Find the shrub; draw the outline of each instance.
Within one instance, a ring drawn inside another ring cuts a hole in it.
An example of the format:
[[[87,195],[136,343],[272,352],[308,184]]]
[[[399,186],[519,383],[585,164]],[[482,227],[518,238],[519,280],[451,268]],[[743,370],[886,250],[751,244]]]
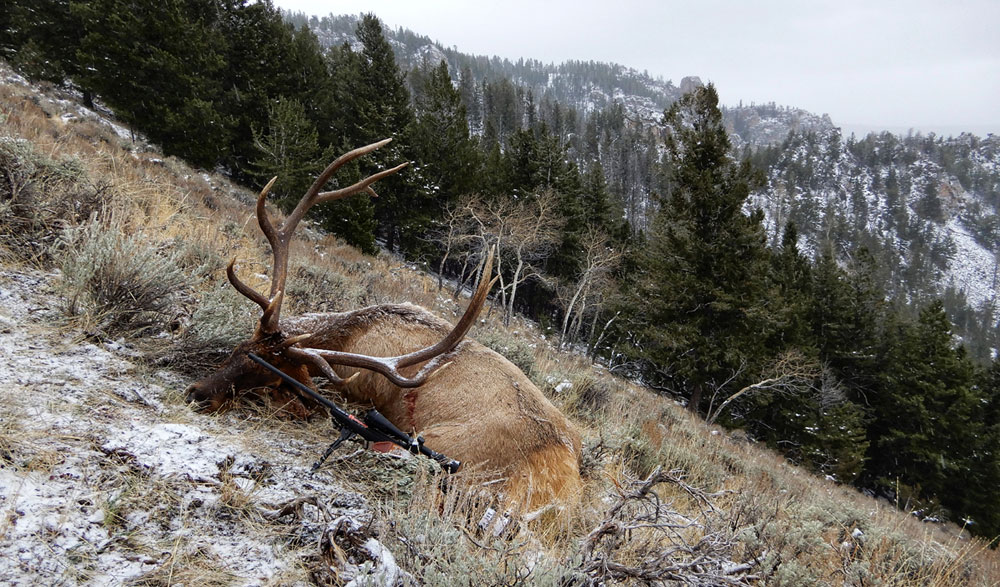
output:
[[[289,280],[288,291],[292,312],[296,314],[308,312],[333,312],[349,310],[360,306],[365,295],[361,286],[339,272],[314,266],[300,265],[294,269],[293,275]]]
[[[196,280],[204,280],[219,274],[226,265],[226,261],[219,253],[217,247],[198,239],[191,239],[175,238],[173,244],[178,248],[178,261],[191,277]]]
[[[412,503],[406,516],[393,516],[380,539],[389,544],[403,544],[407,547],[397,550],[398,563],[418,584],[439,586],[468,585],[472,582],[485,585],[566,585],[571,571],[557,561],[552,560],[533,550],[519,535],[494,537],[488,527],[486,532],[480,531],[476,525],[484,512],[482,508],[461,507],[458,511],[447,512],[443,515],[428,510],[426,503]],[[504,512],[498,511],[495,517],[500,518]]]
[[[619,382],[593,376],[589,374],[583,374],[575,379],[566,403],[567,408],[571,410],[575,415],[592,420],[604,413],[615,394],[622,393],[623,385]]]
[[[229,355],[237,344],[250,337],[260,315],[259,308],[238,293],[226,282],[222,282],[212,289],[202,292],[198,296],[195,308],[189,319],[189,324],[160,362],[187,373],[195,373],[217,364]]]
[[[29,141],[0,135],[0,235],[12,253],[21,258],[28,259],[48,256],[62,229],[86,219],[102,203],[105,190],[86,187],[87,177],[81,162],[74,158],[53,159],[37,151]]]
[[[490,329],[477,333],[476,338],[480,343],[502,355],[516,366],[530,378],[534,379],[536,372],[534,349],[526,342],[501,329]]]
[[[139,335],[163,328],[180,313],[175,304],[188,286],[188,279],[181,269],[176,250],[151,245],[142,232],[126,236],[123,227],[114,221],[105,224],[94,218],[87,224],[66,230],[58,254],[58,261],[63,273],[67,296],[67,311],[70,315],[86,317],[92,328],[109,335]]]

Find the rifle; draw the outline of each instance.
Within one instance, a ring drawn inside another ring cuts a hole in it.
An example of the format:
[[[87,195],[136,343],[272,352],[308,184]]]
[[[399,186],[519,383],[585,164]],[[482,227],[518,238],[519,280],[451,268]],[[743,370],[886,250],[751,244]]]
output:
[[[333,425],[339,429],[340,437],[331,444],[322,456],[312,467],[312,471],[317,470],[333,452],[345,441],[359,438],[371,442],[390,442],[401,447],[414,454],[422,454],[436,461],[449,473],[455,473],[461,465],[460,461],[452,459],[425,446],[423,437],[412,437],[396,427],[374,408],[365,413],[363,420],[345,411],[329,400],[251,352],[249,358],[280,377],[282,380],[326,407],[329,411]]]

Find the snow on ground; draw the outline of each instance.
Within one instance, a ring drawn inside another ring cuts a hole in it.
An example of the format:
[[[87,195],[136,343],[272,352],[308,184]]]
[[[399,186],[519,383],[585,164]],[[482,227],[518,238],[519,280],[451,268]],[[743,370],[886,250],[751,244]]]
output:
[[[59,325],[61,300],[53,289],[57,275],[0,268],[0,378],[4,383],[0,405],[0,585],[118,585],[137,580],[195,584],[216,581],[240,585],[303,584],[324,558],[319,546],[350,519],[355,529],[371,516],[361,495],[343,488],[326,468],[311,477],[308,468],[324,447],[321,436],[304,436],[303,426],[262,421],[235,413],[215,417],[193,413],[180,398],[186,381],[169,371],[154,371],[135,360],[135,353],[120,342],[95,343],[82,340],[79,332]],[[373,563],[363,567],[385,575],[391,556],[361,537]],[[276,512],[297,498],[313,500],[287,515]],[[349,565],[334,574],[345,582],[361,566]]]
[[[948,279],[965,293],[971,306],[978,308],[987,303],[997,304],[997,259],[991,252],[980,246],[955,217],[944,228],[951,236],[956,246],[956,252],[949,266]]]

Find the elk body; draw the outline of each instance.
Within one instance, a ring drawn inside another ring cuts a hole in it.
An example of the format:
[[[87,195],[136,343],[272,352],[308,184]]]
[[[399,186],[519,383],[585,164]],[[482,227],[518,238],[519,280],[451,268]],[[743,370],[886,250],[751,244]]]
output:
[[[383,304],[341,313],[308,314],[282,321],[279,316],[287,274],[289,243],[295,228],[311,205],[363,192],[374,194],[370,184],[403,168],[406,164],[374,174],[349,187],[330,192],[319,192],[336,170],[344,164],[389,142],[383,141],[344,154],[323,171],[282,225],[276,229],[267,216],[264,203],[273,180],[260,194],[256,207],[258,223],[271,245],[274,262],[270,295],[265,297],[239,280],[234,271],[235,258],[226,271],[232,286],[262,307],[262,315],[252,339],[240,344],[217,371],[188,387],[186,399],[211,412],[242,394],[265,388],[277,401],[289,403],[292,412],[307,416],[308,410],[280,380],[249,359],[246,353],[254,352],[304,384],[312,386],[312,377],[325,377],[349,400],[373,405],[400,429],[423,436],[428,446],[464,463],[459,474],[472,483],[498,484],[509,499],[528,509],[573,498],[579,490],[580,437],[574,426],[556,409],[519,369],[497,353],[465,337],[488,296],[490,263],[465,313],[454,327],[421,307],[409,304]]]

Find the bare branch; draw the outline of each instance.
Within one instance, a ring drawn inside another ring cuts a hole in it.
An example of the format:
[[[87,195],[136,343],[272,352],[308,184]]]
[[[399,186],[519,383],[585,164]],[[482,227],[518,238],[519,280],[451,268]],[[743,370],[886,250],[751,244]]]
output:
[[[774,393],[789,394],[800,393],[807,390],[815,389],[815,383],[823,372],[822,367],[814,361],[809,359],[796,351],[788,351],[778,358],[769,370],[770,376],[760,381],[745,387],[729,396],[707,419],[707,423],[714,423],[720,414],[735,400],[751,392],[769,391]]]

